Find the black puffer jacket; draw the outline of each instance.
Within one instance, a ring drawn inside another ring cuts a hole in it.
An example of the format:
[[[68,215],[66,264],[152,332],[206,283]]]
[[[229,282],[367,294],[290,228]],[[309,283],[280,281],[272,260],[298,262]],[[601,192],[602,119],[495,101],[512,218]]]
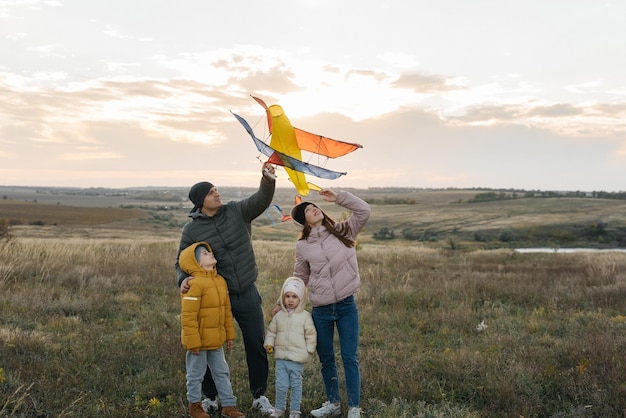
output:
[[[184,225],[180,242],[177,258],[183,250],[193,243],[204,241],[210,245],[217,260],[217,271],[226,281],[230,292],[236,294],[241,293],[250,287],[257,279],[258,271],[251,240],[251,222],[265,211],[273,199],[275,188],[275,181],[262,178],[259,190],[247,198],[242,200],[229,202],[223,205],[214,216],[210,217],[205,215],[199,211],[191,211],[188,216],[193,219]],[[176,263],[177,281],[178,287],[187,276]]]

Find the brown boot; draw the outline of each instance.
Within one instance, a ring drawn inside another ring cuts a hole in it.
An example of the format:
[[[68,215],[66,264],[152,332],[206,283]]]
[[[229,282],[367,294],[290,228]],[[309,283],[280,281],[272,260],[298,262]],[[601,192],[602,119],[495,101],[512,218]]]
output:
[[[195,403],[190,403],[188,412],[191,417],[194,418],[210,418],[210,416],[206,414],[207,413],[203,410],[201,402],[193,402]]]
[[[241,412],[239,410],[236,406],[228,406],[224,407],[224,405],[221,410],[221,416],[227,418],[245,418],[245,415]]]

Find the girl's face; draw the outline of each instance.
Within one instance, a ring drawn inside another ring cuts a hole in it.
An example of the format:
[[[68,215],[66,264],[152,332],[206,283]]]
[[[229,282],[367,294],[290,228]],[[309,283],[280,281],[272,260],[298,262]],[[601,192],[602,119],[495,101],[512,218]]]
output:
[[[311,227],[318,226],[322,224],[324,217],[323,211],[314,204],[310,204],[305,207],[304,211],[305,219],[306,223]]]
[[[295,309],[299,304],[300,300],[298,296],[293,292],[287,291],[284,295],[283,302],[286,308],[289,309]]]

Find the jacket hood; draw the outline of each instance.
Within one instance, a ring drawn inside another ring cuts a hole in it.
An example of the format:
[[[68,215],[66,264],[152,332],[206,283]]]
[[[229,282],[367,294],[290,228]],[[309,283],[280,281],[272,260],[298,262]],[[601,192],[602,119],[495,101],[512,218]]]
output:
[[[186,248],[180,253],[179,260],[179,265],[182,270],[190,276],[198,275],[198,273],[205,273],[206,271],[200,265],[196,258],[195,253],[196,248],[200,246],[204,246],[208,248],[212,253],[212,250],[209,244],[205,242],[196,242]]]
[[[283,311],[287,311],[283,301],[283,296],[287,287],[297,286],[298,289],[302,289],[301,296],[298,292],[300,301],[294,312],[300,312],[304,310],[306,303],[308,292],[306,285],[302,280],[296,277],[290,277],[286,279],[282,286],[280,296],[280,306]],[[289,291],[289,289],[286,290]]]
[[[223,203],[222,206],[219,207],[217,212],[215,213],[217,214],[210,217],[204,214],[201,210],[201,209],[194,206],[187,215],[188,217],[193,219],[205,217],[203,218],[210,218],[214,217],[223,209],[224,205]]]

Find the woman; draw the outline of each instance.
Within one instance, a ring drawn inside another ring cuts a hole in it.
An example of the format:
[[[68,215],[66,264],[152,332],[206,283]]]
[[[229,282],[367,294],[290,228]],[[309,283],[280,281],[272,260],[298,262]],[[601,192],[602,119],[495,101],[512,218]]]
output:
[[[341,415],[339,384],[334,346],[334,332],[337,327],[340,344],[340,350],[345,374],[348,411],[348,418],[360,417],[360,372],[358,358],[359,327],[358,312],[354,296],[360,286],[360,279],[356,254],[355,239],[368,220],[370,213],[370,207],[366,202],[348,192],[336,192],[328,190],[318,192],[326,202],[333,202],[353,213],[346,221],[336,222],[329,217],[317,206],[310,202],[302,202],[294,207],[291,212],[292,219],[304,228],[296,245],[296,259],[293,275],[302,279],[309,287],[309,298],[313,307],[312,315],[318,338],[317,351],[322,367],[322,374],[328,401],[323,404],[321,408],[311,411],[311,415],[318,418]]]

